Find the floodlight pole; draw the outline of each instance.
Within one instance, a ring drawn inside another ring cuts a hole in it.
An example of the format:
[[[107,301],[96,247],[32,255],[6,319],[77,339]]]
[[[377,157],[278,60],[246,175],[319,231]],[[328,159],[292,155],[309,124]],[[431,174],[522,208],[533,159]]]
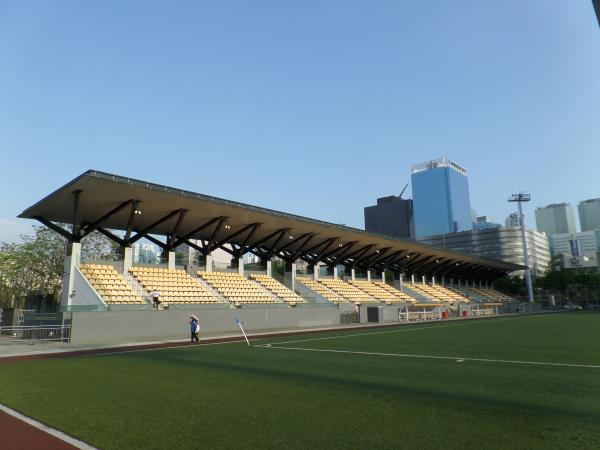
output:
[[[531,198],[529,194],[521,193],[517,194],[512,194],[508,201],[511,202],[518,202],[519,222],[521,230],[522,241],[524,256],[525,276],[528,294],[528,300],[530,304],[534,302],[530,267],[529,263],[528,248],[526,237],[526,233],[522,206],[522,202],[528,202]]]

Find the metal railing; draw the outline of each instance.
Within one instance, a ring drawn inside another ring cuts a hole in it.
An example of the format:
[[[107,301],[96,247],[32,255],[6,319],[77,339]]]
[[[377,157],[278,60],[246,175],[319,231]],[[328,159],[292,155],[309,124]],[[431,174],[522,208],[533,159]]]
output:
[[[47,325],[45,326],[20,326],[0,327],[0,343],[21,342],[30,342],[28,343],[55,341],[62,342],[69,342],[71,325]]]

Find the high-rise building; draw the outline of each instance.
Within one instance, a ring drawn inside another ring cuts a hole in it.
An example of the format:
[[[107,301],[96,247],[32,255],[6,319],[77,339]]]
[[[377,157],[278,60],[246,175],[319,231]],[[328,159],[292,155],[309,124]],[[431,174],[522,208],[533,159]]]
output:
[[[365,230],[394,237],[406,239],[414,239],[413,214],[413,201],[410,199],[403,199],[399,196],[388,196],[386,197],[378,198],[376,205],[365,207],[364,210]]]
[[[418,239],[419,242],[438,247],[489,258],[520,264],[524,264],[524,257],[521,231],[519,227],[499,227],[480,230],[475,230],[429,237]],[[531,229],[526,229],[526,237],[532,276],[542,276],[547,268],[551,259],[549,241],[548,237]],[[522,275],[523,271],[510,274],[512,275]]]
[[[559,203],[557,204],[552,204],[544,207],[540,207],[535,210],[536,227],[538,232],[543,232],[549,236],[556,234],[572,233],[576,232],[575,218],[571,205],[567,203]]]
[[[551,251],[553,256],[562,255],[562,264],[563,268],[593,268],[598,269],[598,255],[600,251],[600,231],[585,231],[576,233],[558,234],[550,236],[550,241]]]
[[[471,214],[470,200],[467,173],[465,169],[447,158],[441,158],[412,166],[412,187],[415,236],[418,238],[428,236],[471,230],[473,225]]]
[[[581,231],[585,231],[600,230],[600,198],[595,199],[591,199],[580,202],[578,206],[579,217],[580,219]]]

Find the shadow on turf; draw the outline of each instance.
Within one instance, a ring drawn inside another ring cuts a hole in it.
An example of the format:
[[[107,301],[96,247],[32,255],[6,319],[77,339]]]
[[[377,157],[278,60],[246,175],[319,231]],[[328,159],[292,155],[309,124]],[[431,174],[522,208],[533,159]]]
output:
[[[387,398],[397,397],[399,401],[410,397],[420,401],[441,402],[453,408],[459,403],[476,410],[484,408],[497,413],[510,411],[511,415],[518,411],[520,415],[526,412],[559,420],[567,416],[591,424],[597,424],[600,419],[600,410],[588,407],[576,408],[553,404],[553,391],[541,398],[549,401],[545,404],[495,398],[482,392],[470,395],[467,391],[455,392],[447,387],[454,383],[477,383],[464,369],[466,365],[458,365],[452,361],[431,361],[432,364],[442,366],[433,378],[442,380],[435,387],[419,388],[409,380],[400,377],[392,379],[375,373],[371,364],[372,360],[367,359],[358,372],[355,357],[344,355],[337,358],[335,367],[330,366],[331,356],[311,355],[312,362],[306,361],[300,368],[292,370],[283,368],[286,364],[297,367],[298,361],[294,352],[279,353],[277,363],[279,367],[266,367],[273,362],[270,352],[274,349],[255,348],[249,349],[239,348],[241,355],[222,351],[214,346],[209,348],[200,346],[196,348],[199,352],[175,349],[162,351],[133,353],[124,355],[115,354],[110,357],[121,356],[132,357],[152,364],[163,363],[193,369],[210,369],[238,376],[242,375],[262,380],[266,378],[284,380],[296,383],[300,382],[316,385],[322,384],[349,392],[370,394]],[[539,380],[539,374],[534,367],[522,367],[535,374],[530,378]],[[415,362],[403,360],[402,364],[415,366]],[[589,373],[591,381],[598,372],[594,371]],[[556,389],[555,383],[551,383],[548,389]],[[531,387],[539,390],[539,383]],[[426,376],[431,375],[431,370],[426,370]],[[248,360],[247,355],[252,355],[252,360]],[[332,374],[324,374],[324,369]]]

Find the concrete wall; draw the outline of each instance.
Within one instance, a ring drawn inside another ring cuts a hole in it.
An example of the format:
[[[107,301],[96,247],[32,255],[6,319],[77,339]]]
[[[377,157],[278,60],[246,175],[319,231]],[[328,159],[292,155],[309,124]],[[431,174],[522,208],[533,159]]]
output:
[[[339,310],[335,307],[315,307],[300,308],[255,308],[199,310],[163,310],[92,312],[72,312],[71,342],[75,344],[115,344],[184,339],[189,338],[190,332],[188,323],[190,314],[195,314],[199,319],[201,327],[200,336],[215,336],[241,333],[234,319],[237,314],[244,323],[244,329],[249,333],[272,331],[280,329],[305,328],[340,325]]]
[[[69,304],[73,306],[96,306],[103,310],[106,306],[96,291],[92,287],[88,280],[82,274],[78,267],[74,267],[72,275],[73,279],[72,284],[72,290],[70,294],[70,299]]]

